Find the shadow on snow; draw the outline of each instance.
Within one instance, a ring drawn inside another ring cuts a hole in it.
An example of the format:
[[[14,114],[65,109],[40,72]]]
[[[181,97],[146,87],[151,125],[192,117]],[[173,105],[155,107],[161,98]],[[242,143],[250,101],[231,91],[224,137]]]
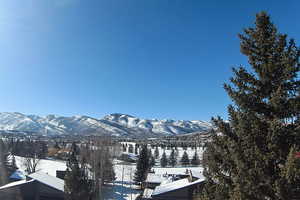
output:
[[[129,184],[129,182],[127,183],[124,182],[124,184],[123,186],[122,186],[120,181],[117,181],[116,184],[109,186],[105,186],[103,190],[104,199],[109,200],[131,200],[131,196],[132,198],[132,200],[134,200],[137,195],[141,193],[141,190],[137,190],[133,188],[131,188],[127,185],[125,185],[125,184]],[[135,185],[131,186],[134,187],[134,186]]]

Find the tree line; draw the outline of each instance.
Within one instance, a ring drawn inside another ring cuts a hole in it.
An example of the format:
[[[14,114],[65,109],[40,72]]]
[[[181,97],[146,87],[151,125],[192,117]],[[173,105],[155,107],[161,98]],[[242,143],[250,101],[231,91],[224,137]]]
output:
[[[147,144],[141,146],[140,144],[124,144],[123,142],[122,147],[123,152],[133,153],[137,155],[139,154],[140,150],[143,146],[147,146],[150,157],[149,158],[153,166],[156,164],[156,160],[159,159],[160,154],[159,151],[159,146],[151,146],[151,144],[149,149]],[[160,147],[160,148],[164,150],[162,155],[160,159],[160,164],[162,167],[171,166],[173,167],[177,165],[178,156],[179,152],[178,147],[176,146],[172,148],[167,149],[171,149],[171,153],[169,157],[168,158],[165,152],[165,146]],[[197,151],[197,147],[193,148],[193,146],[190,148],[195,150],[194,154],[192,158],[189,158],[189,156],[186,151],[188,147],[186,146],[182,147],[183,151],[184,150],[183,156],[181,157],[179,161],[181,165],[186,166],[191,165],[195,166],[199,166],[200,164],[200,160]],[[150,150],[154,148],[154,155],[152,155],[152,150]]]

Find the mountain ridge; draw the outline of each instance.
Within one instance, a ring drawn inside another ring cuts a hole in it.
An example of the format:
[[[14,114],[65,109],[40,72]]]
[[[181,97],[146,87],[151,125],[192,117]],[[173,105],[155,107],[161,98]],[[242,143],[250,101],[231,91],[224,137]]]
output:
[[[44,135],[101,135],[105,134],[113,136],[130,137],[156,137],[165,136],[186,134],[194,132],[206,132],[212,128],[212,125],[208,122],[197,120],[179,120],[165,119],[161,120],[157,119],[143,119],[131,115],[119,113],[115,113],[107,115],[102,118],[96,118],[84,115],[77,115],[69,117],[62,116],[51,114],[43,117],[36,115],[27,115],[17,112],[0,112],[0,130],[15,131],[23,131],[37,133]]]

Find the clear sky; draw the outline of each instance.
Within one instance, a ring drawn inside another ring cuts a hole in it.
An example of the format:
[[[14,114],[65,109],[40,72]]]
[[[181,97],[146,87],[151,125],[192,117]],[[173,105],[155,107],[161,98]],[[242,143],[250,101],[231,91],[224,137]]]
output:
[[[300,43],[300,0],[271,1],[253,0],[249,1],[235,0],[70,0],[2,0],[0,6],[0,111],[21,112],[26,114],[84,115],[99,117],[116,112],[129,114],[144,118],[164,118],[209,120],[213,116],[227,117],[227,105],[231,102],[222,87],[231,75],[231,67],[247,64],[246,58],[239,51],[239,42],[237,35],[244,27],[252,26],[257,12],[265,10],[269,13],[280,31],[288,34]]]

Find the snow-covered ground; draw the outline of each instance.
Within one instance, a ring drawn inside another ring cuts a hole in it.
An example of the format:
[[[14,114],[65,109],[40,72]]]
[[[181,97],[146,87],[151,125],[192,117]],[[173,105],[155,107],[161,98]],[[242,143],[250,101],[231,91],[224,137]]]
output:
[[[114,167],[116,175],[116,181],[111,185],[104,187],[103,194],[106,200],[135,200],[138,195],[142,192],[134,183],[133,179],[136,167],[136,164],[122,164],[123,162],[118,160],[114,160]],[[203,167],[164,167],[166,168],[159,167],[159,160],[160,159],[156,160],[157,164],[153,169],[156,174],[185,174],[187,170],[191,170],[194,175],[202,176]],[[41,171],[53,176],[56,176],[56,170],[66,170],[66,162],[58,160],[49,160],[41,159],[36,169]],[[25,168],[22,163],[22,157],[16,156],[16,163],[20,170],[24,172]],[[170,150],[159,148],[159,159],[165,150],[166,155],[169,156],[172,150]],[[178,163],[181,158],[185,150],[178,146]],[[188,154],[191,160],[195,152],[195,149],[188,148],[186,151]],[[202,158],[203,150],[202,148],[197,148],[197,152],[200,159]],[[151,149],[153,156],[154,154],[155,148]]]
[[[136,198],[141,192],[134,183],[133,179],[135,170],[136,168],[135,164],[129,165],[124,165],[120,162],[116,160],[115,159],[115,163],[114,167],[116,175],[116,179],[114,183],[113,187],[106,187],[106,189],[104,193],[104,199],[109,200],[135,200]]]
[[[202,167],[169,167],[171,168],[165,167],[166,168],[158,167],[153,167],[152,169],[154,170],[155,174],[186,174],[186,172],[187,170],[192,172],[193,173],[197,173],[197,174],[201,173],[202,175],[203,169]]]
[[[115,163],[114,167],[116,175],[116,180],[112,186],[106,186],[104,189],[105,200],[134,200],[138,196],[141,191],[139,190],[135,190],[136,186],[134,185],[133,184],[133,178],[135,169],[135,165],[124,165],[120,164],[121,162],[116,160],[114,163]],[[66,163],[65,161],[55,160],[51,160],[41,159],[37,167],[37,170],[39,170],[52,176],[56,176],[56,170],[66,170]],[[19,168],[19,170],[26,174],[25,171],[25,167],[23,164],[23,160],[24,158],[17,156],[16,157],[16,163]],[[122,185],[122,181],[123,179],[123,183]]]
[[[62,171],[66,170],[66,163],[65,161],[55,160],[51,160],[41,159],[38,164],[36,169],[37,171],[41,171],[48,174],[52,176],[56,176],[56,171],[58,170],[62,170]],[[16,160],[16,163],[20,170],[26,174],[25,171],[25,167],[23,164],[23,160],[24,158],[17,156],[15,156]]]
[[[116,159],[114,167],[117,179],[116,180],[113,187],[110,187],[105,193],[105,199],[110,200],[135,200],[135,199],[141,192],[141,190],[139,190],[138,186],[134,185],[134,180],[133,182],[134,174],[136,169],[136,165],[135,164],[129,165],[124,165],[120,162]],[[158,167],[153,167],[152,169],[154,170],[156,174],[185,174],[187,170],[192,171],[193,174],[202,176],[203,167],[174,167],[172,168],[168,167],[164,168]]]

